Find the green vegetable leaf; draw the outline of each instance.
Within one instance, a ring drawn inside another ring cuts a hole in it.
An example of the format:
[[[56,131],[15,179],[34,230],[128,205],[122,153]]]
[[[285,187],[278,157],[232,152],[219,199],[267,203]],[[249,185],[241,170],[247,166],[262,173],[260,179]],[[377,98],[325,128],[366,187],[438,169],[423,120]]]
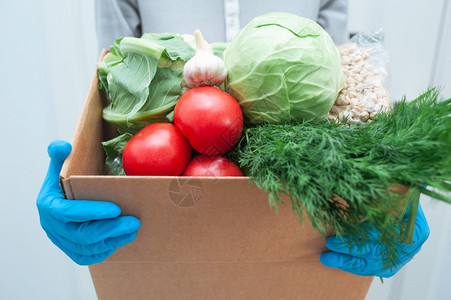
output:
[[[106,156],[105,166],[106,168],[105,173],[109,175],[125,175],[122,165],[122,153],[124,148],[126,144],[131,138],[133,134],[125,133],[114,138],[108,141],[102,143]]]
[[[135,54],[131,54],[125,58],[123,63],[111,68],[107,78],[109,89],[107,96],[111,101],[110,105],[104,109],[103,116],[105,120],[114,123],[124,123],[129,126],[129,119],[132,119],[139,110],[145,105],[149,95],[149,86],[153,79],[157,70],[157,60],[151,57]]]
[[[173,61],[180,60],[184,61],[188,61],[194,54],[194,49],[185,42],[181,36],[175,35],[171,33],[144,33],[141,39],[152,41],[164,47],[165,49],[164,55],[169,59]]]
[[[159,60],[165,50],[165,48],[157,43],[134,37],[124,37],[119,44],[119,48],[122,54],[125,56],[132,53],[136,54],[140,54],[145,56],[149,56]]]
[[[194,51],[179,35],[168,33],[162,34],[145,34],[142,38],[126,37],[117,40],[111,50],[97,66],[99,77],[99,88],[105,90],[110,103],[103,111],[103,118],[107,121],[115,124],[120,133],[128,132],[135,133],[146,125],[155,122],[168,122],[166,115],[173,109],[181,94],[182,72],[184,64],[194,55]]]
[[[109,72],[109,67],[114,66],[122,62],[124,58],[121,52],[120,53],[119,45],[122,39],[116,39],[114,44],[110,51],[104,56],[103,60],[97,63],[97,66],[99,78],[99,89],[106,91],[108,90],[108,84],[107,79]]]
[[[297,37],[301,38],[310,37],[316,37],[320,36],[320,35],[317,29],[309,26],[304,27],[299,30],[301,31],[295,32],[292,29],[280,24],[276,23],[270,23],[268,24],[261,24],[256,26],[256,28],[259,28],[267,26],[278,26],[287,30]]]
[[[148,98],[154,101],[148,101],[149,107],[145,107],[143,108],[151,113],[156,109],[160,112],[165,113],[172,109],[177,101],[181,94],[181,79],[182,71],[173,71],[169,69],[165,68],[160,68],[157,73],[149,88],[149,94]]]
[[[126,123],[115,123],[120,132],[128,132],[135,133],[149,123],[160,122],[169,122],[168,115],[173,109],[181,94],[181,75],[182,71],[175,71],[165,68],[158,68],[158,69],[151,83],[147,89],[147,98],[142,101],[140,105],[134,104],[131,106],[140,110],[131,112],[129,117]],[[106,108],[104,111],[104,118],[108,120],[111,115]],[[126,107],[121,107],[117,110],[126,111]],[[124,116],[119,117],[124,118]]]

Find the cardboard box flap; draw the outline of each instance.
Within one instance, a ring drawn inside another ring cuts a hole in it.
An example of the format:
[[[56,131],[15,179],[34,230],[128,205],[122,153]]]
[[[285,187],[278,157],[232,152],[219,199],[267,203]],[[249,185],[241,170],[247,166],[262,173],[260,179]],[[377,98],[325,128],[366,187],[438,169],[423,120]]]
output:
[[[107,100],[103,93],[98,88],[98,77],[97,72],[95,72],[80,116],[77,125],[72,141],[73,148],[69,156],[64,163],[60,175],[63,180],[68,178],[72,175],[102,175],[104,168],[104,159],[105,155],[101,143],[104,139],[105,130],[109,129],[105,126],[102,116],[103,107],[107,104]],[[100,56],[100,60],[105,56],[106,52],[105,49]]]
[[[97,75],[93,78],[87,99],[83,107],[81,116],[78,121],[77,127],[72,142],[73,148],[69,156],[64,163],[61,173],[62,179],[66,179],[73,175],[99,175],[103,174],[104,154],[99,149],[101,146],[103,132],[102,128],[102,114],[103,106],[101,102],[93,100],[101,98],[100,92],[97,87]],[[89,109],[89,114],[85,112]],[[90,134],[85,133],[90,132]]]

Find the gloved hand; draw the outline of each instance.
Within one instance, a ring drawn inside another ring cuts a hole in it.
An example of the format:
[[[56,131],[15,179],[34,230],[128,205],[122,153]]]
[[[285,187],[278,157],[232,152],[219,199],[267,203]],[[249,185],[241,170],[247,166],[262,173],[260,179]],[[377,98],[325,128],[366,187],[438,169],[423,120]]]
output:
[[[346,239],[342,239],[332,236],[326,240],[326,246],[331,251],[323,253],[320,258],[321,263],[328,267],[334,267],[357,275],[366,276],[390,277],[397,273],[400,269],[412,259],[414,255],[420,251],[421,247],[428,237],[430,232],[428,225],[420,204],[418,204],[418,208],[414,232],[413,241],[411,245],[403,244],[399,244],[401,251],[399,249],[399,254],[396,268],[392,267],[384,268],[382,255],[380,247],[376,242],[371,242],[361,249],[357,246],[352,247],[350,252]],[[408,215],[406,212],[403,221],[407,223]]]
[[[63,141],[53,141],[48,148],[48,153],[51,159],[47,175],[37,199],[37,206],[39,213],[41,225],[52,242],[70,257],[76,263],[82,265],[88,265],[103,261],[119,247],[131,242],[135,239],[140,222],[135,216],[119,216],[122,210],[115,204],[110,202],[83,200],[66,200],[59,183],[59,175],[64,161],[71,151],[71,145]]]

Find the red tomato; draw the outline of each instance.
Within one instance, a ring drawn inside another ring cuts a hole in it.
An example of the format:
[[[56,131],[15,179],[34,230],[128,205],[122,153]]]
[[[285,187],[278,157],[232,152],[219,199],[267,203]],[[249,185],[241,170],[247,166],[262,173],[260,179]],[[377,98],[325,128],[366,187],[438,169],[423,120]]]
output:
[[[124,148],[122,156],[124,172],[128,175],[159,176],[177,176],[181,174],[191,158],[192,150],[187,140],[173,124],[167,123],[153,123],[145,127],[133,136]]]
[[[176,105],[174,111],[174,123],[188,140],[193,148],[200,153],[208,155],[216,155],[225,153],[233,147],[238,141],[241,135],[243,128],[243,117],[241,109],[238,103],[232,96],[217,88],[208,86],[201,86],[189,90],[181,96]]]
[[[194,158],[190,161],[182,175],[185,176],[206,176],[211,177],[215,176],[219,177],[224,176],[243,176],[243,175],[240,169],[236,164],[229,160],[220,156],[213,156],[199,155]]]

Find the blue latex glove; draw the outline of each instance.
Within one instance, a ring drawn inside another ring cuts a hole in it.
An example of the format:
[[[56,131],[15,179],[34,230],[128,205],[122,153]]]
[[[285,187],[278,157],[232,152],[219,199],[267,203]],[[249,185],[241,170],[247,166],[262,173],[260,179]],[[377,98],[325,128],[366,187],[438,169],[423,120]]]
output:
[[[390,277],[397,273],[400,269],[412,259],[414,255],[420,251],[421,247],[428,237],[430,232],[428,225],[420,204],[418,204],[418,208],[415,225],[413,240],[412,245],[399,244],[400,249],[396,268],[384,268],[380,245],[371,242],[361,249],[356,245],[350,250],[345,238],[342,240],[336,236],[332,236],[326,240],[326,246],[331,251],[323,253],[320,258],[321,263],[328,267],[334,267],[357,275],[366,276]],[[407,223],[408,215],[406,212],[403,221]]]
[[[103,261],[119,247],[131,242],[135,239],[140,222],[135,216],[119,216],[122,210],[115,204],[110,202],[83,200],[66,200],[59,183],[59,175],[64,161],[71,151],[71,145],[63,141],[53,141],[48,148],[48,153],[51,159],[48,171],[37,200],[37,206],[39,213],[41,225],[52,242],[71,258],[76,263],[82,265],[89,265]]]

